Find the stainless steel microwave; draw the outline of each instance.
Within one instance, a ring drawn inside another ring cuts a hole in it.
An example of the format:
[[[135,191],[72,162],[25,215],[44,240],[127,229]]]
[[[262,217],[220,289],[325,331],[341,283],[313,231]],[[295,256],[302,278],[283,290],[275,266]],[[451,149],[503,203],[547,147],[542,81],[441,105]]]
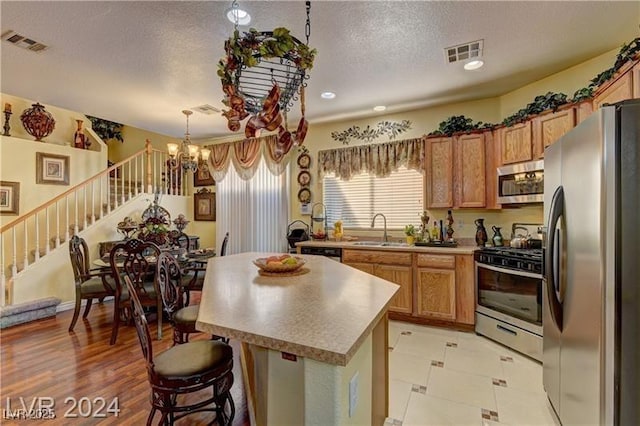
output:
[[[544,174],[544,160],[534,161],[510,165],[497,168],[498,180],[498,203],[503,204],[532,203],[543,203]]]

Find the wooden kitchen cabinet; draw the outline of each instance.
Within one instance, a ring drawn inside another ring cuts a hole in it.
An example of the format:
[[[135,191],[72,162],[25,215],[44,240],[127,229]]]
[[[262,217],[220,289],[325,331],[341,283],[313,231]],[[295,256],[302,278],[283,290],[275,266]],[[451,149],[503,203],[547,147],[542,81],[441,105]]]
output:
[[[498,130],[497,133],[499,140],[501,152],[501,164],[503,165],[521,162],[530,161],[533,159],[532,152],[532,144],[531,119],[521,123],[508,127],[504,127]]]
[[[445,138],[428,138],[425,147],[425,154],[427,167],[426,175],[427,208],[481,208],[486,206],[487,195],[486,176],[486,138],[491,132],[466,134]]]
[[[453,207],[453,161],[454,157],[452,136],[444,138],[427,138],[425,149],[426,174],[427,208],[448,208]]]
[[[589,116],[593,113],[593,104],[591,100],[587,100],[582,102],[581,102],[575,106],[576,114],[576,125],[581,123],[583,121]]]
[[[544,157],[544,149],[565,134],[570,130],[575,127],[576,121],[574,108],[572,107],[560,111],[542,114],[537,116],[532,120],[533,134],[532,139],[533,153],[533,157],[537,159]]]
[[[481,208],[486,206],[486,179],[485,172],[486,168],[485,153],[485,133],[475,133],[457,136],[454,141],[455,161],[454,188],[454,206],[462,208]]]
[[[458,324],[473,325],[475,321],[475,306],[476,300],[475,293],[474,260],[473,255],[458,255],[416,254],[417,273],[416,278],[416,315],[423,318],[452,321]]]
[[[640,97],[640,61],[638,61],[632,68],[631,72],[632,76],[633,90],[633,98],[635,99],[639,99]]]
[[[427,318],[452,321],[456,321],[456,282],[455,259],[455,255],[417,254],[416,297],[416,315]]]
[[[349,250],[345,249],[342,253],[342,259],[343,263],[365,272],[384,279],[399,285],[400,288],[392,300],[389,309],[390,311],[411,314],[413,310],[412,297],[413,299],[413,280],[412,253],[408,252],[391,252],[371,250]]]
[[[595,95],[593,103],[595,111],[605,104],[612,104],[624,100],[633,98],[633,77],[632,68],[629,71],[623,72],[620,76],[604,89]]]

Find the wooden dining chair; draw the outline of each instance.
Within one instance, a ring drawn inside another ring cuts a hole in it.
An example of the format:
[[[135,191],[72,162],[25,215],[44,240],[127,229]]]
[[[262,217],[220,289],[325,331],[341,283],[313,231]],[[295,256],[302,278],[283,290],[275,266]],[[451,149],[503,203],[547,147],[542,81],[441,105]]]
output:
[[[161,295],[164,309],[173,328],[173,339],[174,345],[188,342],[189,334],[198,333],[195,326],[199,308],[199,305],[185,306],[185,299],[187,291],[182,282],[183,275],[178,263],[171,254],[162,252],[159,256],[156,268],[156,278]]]
[[[174,335],[173,339],[175,344],[188,343],[189,334],[200,332],[196,329],[196,322],[200,305],[185,305],[184,301],[187,294],[188,294],[182,282],[183,275],[179,264],[171,254],[167,253],[161,253],[156,268],[156,278],[162,298],[165,313],[166,313],[173,328]],[[223,337],[213,335],[211,339],[223,341],[228,344],[228,339]]]
[[[176,420],[194,413],[211,411],[216,413],[214,421],[221,425],[231,425],[235,414],[235,406],[230,391],[234,381],[233,369],[233,350],[227,343],[211,340],[202,340],[176,345],[154,356],[148,324],[134,285],[126,274],[123,280],[131,295],[133,318],[145,362],[152,393],[151,402],[152,408],[147,419],[147,425],[151,425],[157,411],[162,414],[158,424],[173,425]],[[178,405],[178,396],[199,391],[211,387],[212,395],[193,403]]]
[[[199,264],[195,264],[185,270],[185,274],[182,281],[182,284],[185,290],[185,305],[189,305],[190,301],[190,291],[202,291],[204,280],[204,276],[206,269],[206,265]],[[221,245],[219,256],[225,256],[229,239],[229,232],[227,232]]]
[[[115,244],[110,253],[110,263],[112,274],[115,279],[116,287],[114,318],[110,345],[115,344],[121,317],[128,317],[126,310],[128,306],[124,302],[128,300],[130,295],[123,281],[123,276],[128,276],[132,283],[142,305],[156,308],[157,322],[157,333],[158,339],[162,339],[162,303],[161,296],[155,281],[155,264],[160,253],[160,248],[151,242],[147,242],[137,239],[130,239]]]
[[[84,239],[74,234],[69,241],[69,251],[75,282],[75,304],[74,313],[68,331],[72,332],[79,316],[82,300],[87,300],[82,318],[86,319],[90,311],[93,299],[103,300],[107,296],[116,296],[116,285],[111,276],[111,271],[103,269],[91,269],[88,251],[88,247]]]
[[[225,256],[229,239],[229,233],[228,231],[225,235],[225,236],[221,245],[220,254],[218,255],[222,256]]]

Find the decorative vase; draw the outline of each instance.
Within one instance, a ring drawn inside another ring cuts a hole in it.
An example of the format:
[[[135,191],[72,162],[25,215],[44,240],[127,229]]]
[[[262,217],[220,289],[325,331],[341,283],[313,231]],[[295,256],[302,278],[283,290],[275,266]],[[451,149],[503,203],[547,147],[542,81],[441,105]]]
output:
[[[406,240],[408,245],[414,245],[415,243],[415,236],[406,236]]]
[[[23,126],[28,133],[34,137],[36,141],[42,141],[43,138],[51,134],[55,127],[55,121],[52,115],[44,109],[43,105],[37,103],[32,105],[32,107],[24,110],[20,118]]]
[[[493,244],[496,247],[502,247],[503,245],[503,237],[501,234],[501,227],[492,226],[492,230],[494,231],[494,234],[492,238]]]
[[[485,245],[488,240],[488,238],[486,230],[484,226],[484,218],[480,218],[475,221],[475,223],[477,227],[476,233],[475,240],[478,246],[485,246]]]
[[[91,143],[88,138],[84,133],[83,126],[83,120],[77,119],[77,129],[74,134],[74,147],[81,149],[88,149]]]

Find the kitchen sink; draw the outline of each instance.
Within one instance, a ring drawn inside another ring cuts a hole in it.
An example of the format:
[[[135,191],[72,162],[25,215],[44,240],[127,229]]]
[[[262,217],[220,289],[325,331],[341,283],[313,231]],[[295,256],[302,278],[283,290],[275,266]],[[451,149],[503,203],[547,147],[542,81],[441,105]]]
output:
[[[369,241],[359,241],[353,243],[354,246],[358,246],[391,247],[408,247],[408,243],[398,242],[391,242]]]
[[[359,241],[352,244],[355,246],[380,246],[385,243],[383,243],[379,241]]]

